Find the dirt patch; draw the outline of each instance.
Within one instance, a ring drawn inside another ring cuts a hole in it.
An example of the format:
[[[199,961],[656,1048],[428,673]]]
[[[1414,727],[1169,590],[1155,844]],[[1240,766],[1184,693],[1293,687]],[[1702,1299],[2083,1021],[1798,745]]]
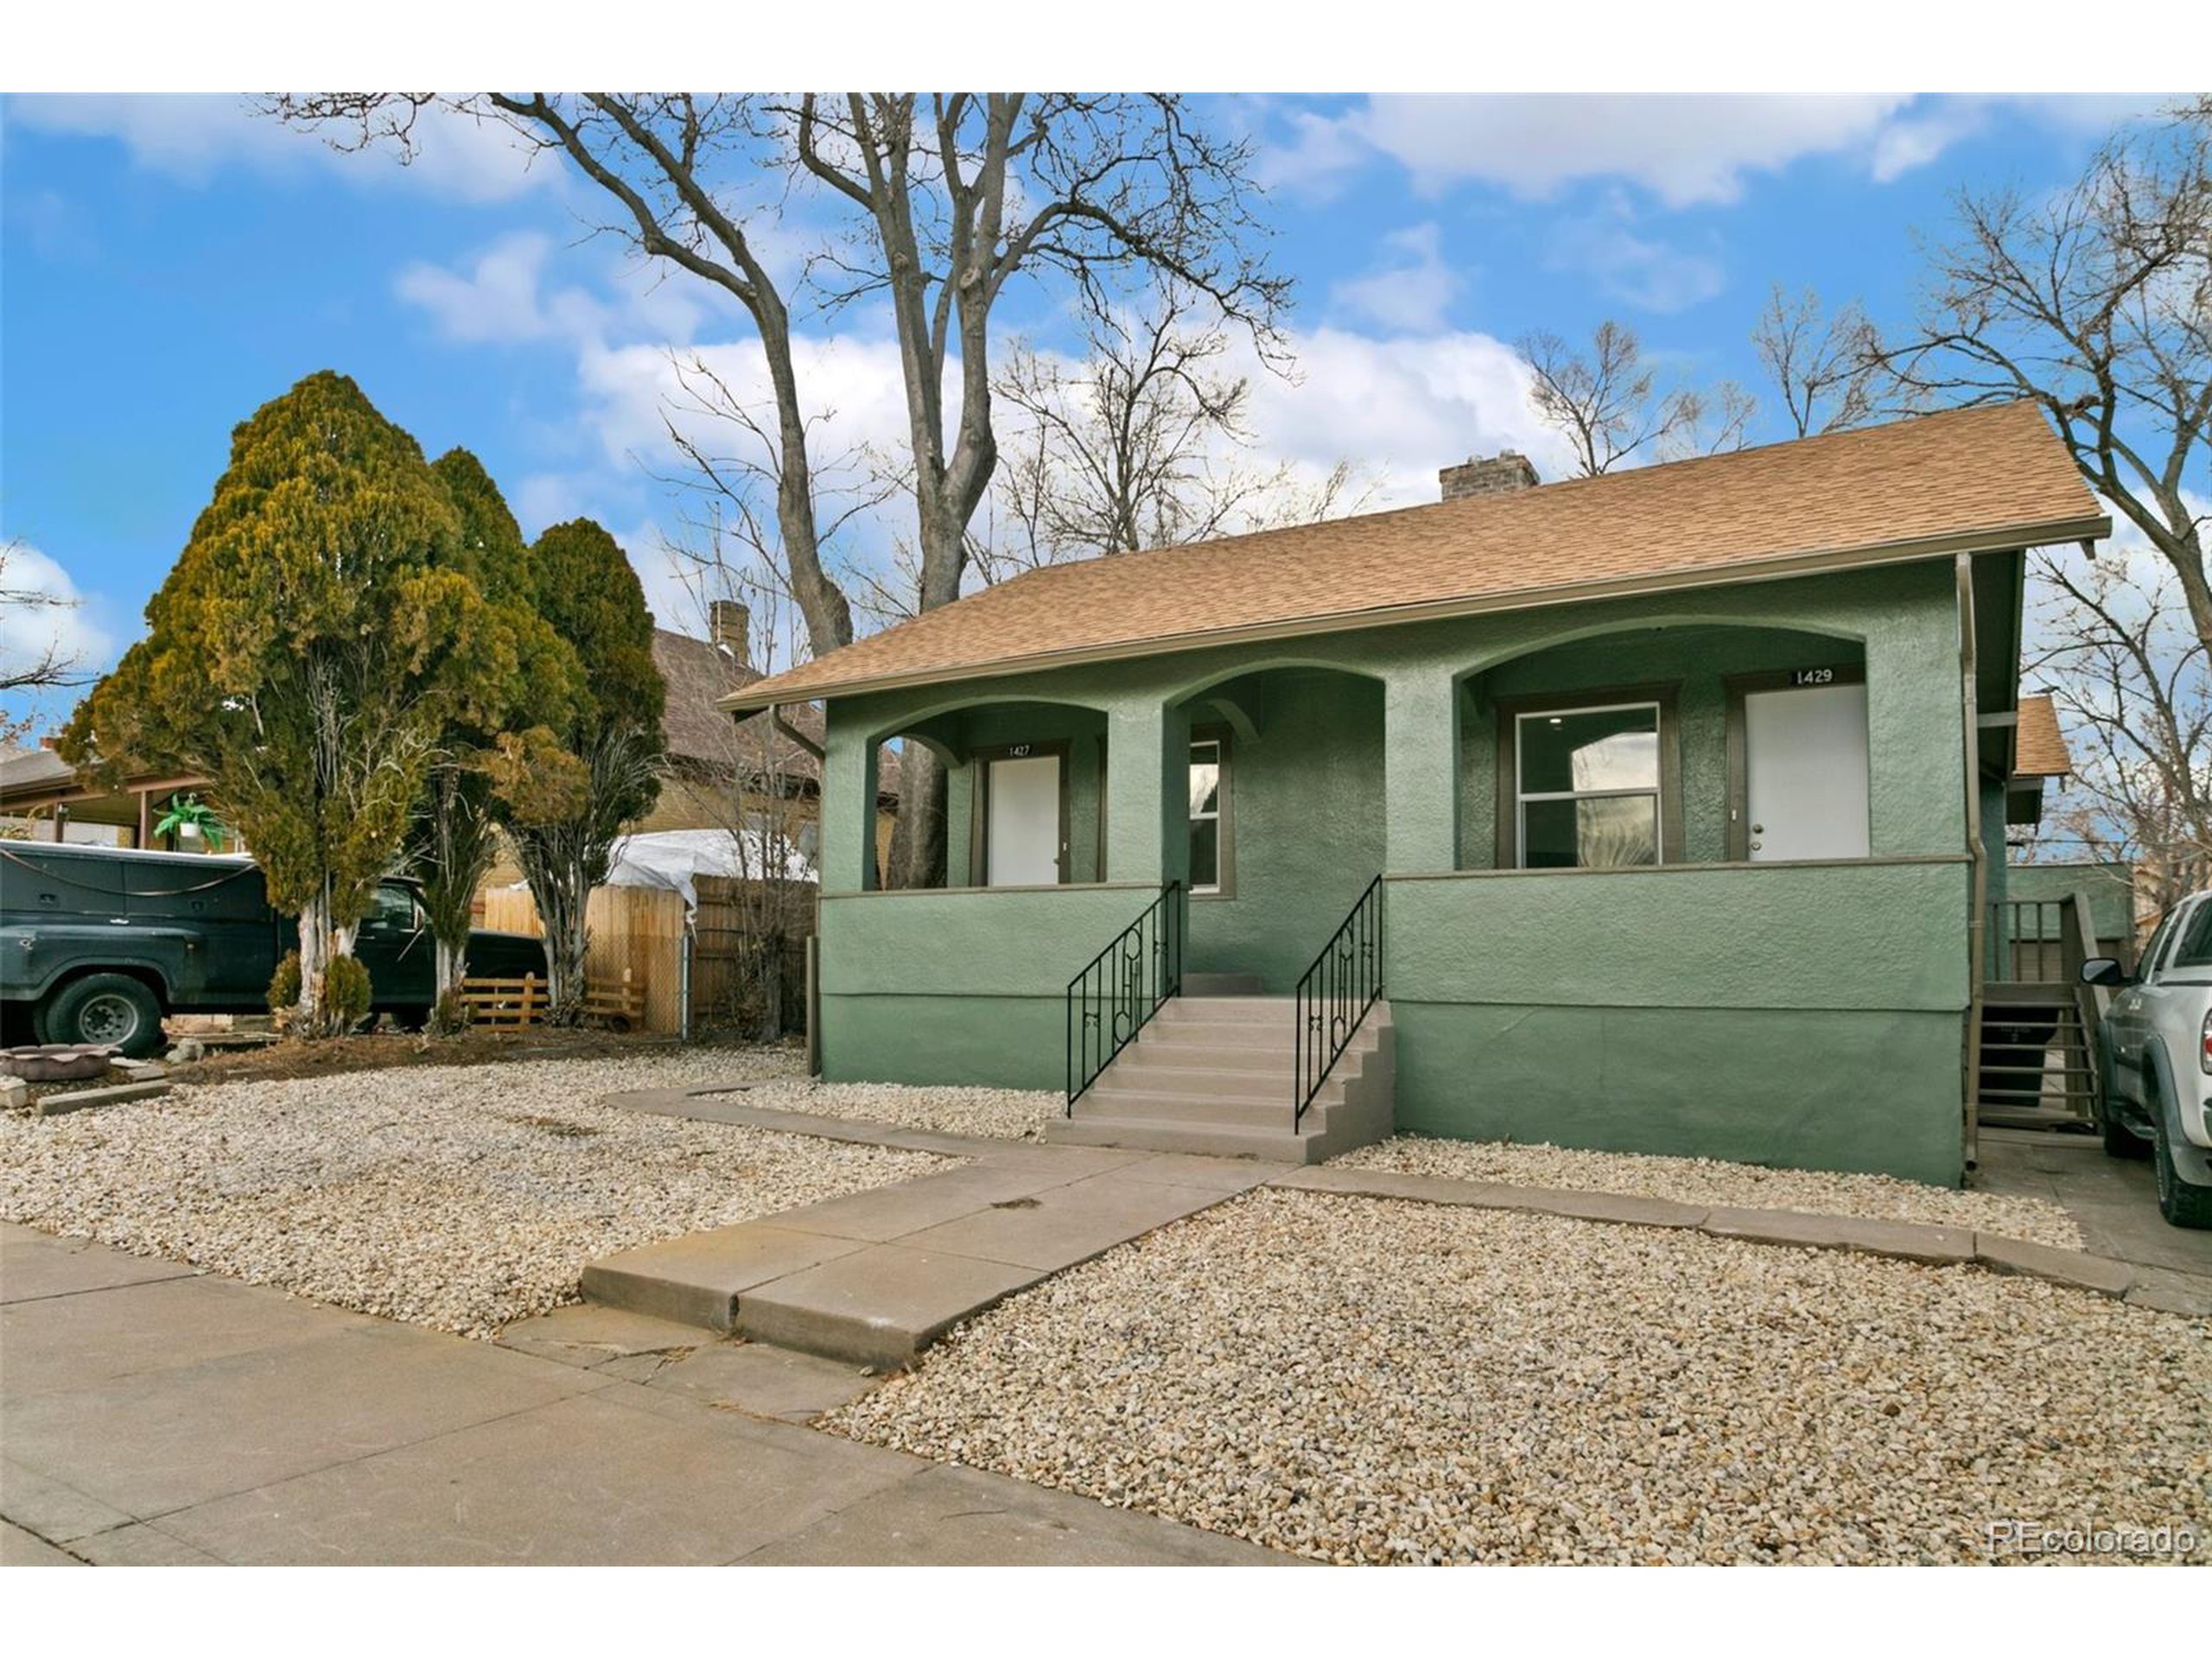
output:
[[[186,1084],[289,1080],[414,1066],[455,1066],[553,1060],[592,1060],[645,1056],[685,1047],[671,1038],[593,1030],[534,1030],[521,1032],[474,1031],[450,1036],[382,1031],[346,1038],[312,1041],[288,1039],[255,1048],[211,1052],[202,1061],[170,1067],[171,1080]]]

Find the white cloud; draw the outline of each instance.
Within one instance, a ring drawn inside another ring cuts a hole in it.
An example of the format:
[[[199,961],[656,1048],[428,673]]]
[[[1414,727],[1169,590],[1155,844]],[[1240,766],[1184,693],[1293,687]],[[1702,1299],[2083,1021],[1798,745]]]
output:
[[[537,188],[558,188],[560,168],[547,160],[531,165],[531,155],[504,125],[442,109],[425,110],[416,124],[416,153],[404,168],[389,144],[353,152],[338,150],[315,133],[294,130],[254,111],[247,99],[219,95],[15,95],[7,100],[7,119],[33,131],[110,138],[124,144],[140,168],[198,186],[232,168],[292,177],[321,167],[360,183],[413,183],[440,195],[474,202],[505,200]]]
[[[1896,96],[1750,97],[1504,95],[1482,97],[1383,96],[1332,118],[1301,111],[1291,118],[1292,138],[1269,153],[1266,165],[1270,180],[1324,191],[1338,187],[1352,170],[1379,156],[1408,169],[1417,189],[1431,194],[1470,179],[1500,185],[1525,198],[1547,198],[1576,180],[1618,178],[1644,186],[1670,207],[1734,200],[1750,172],[1776,171],[1806,156],[1868,149],[1910,101]]]
[[[1291,461],[1317,476],[1343,459],[1376,468],[1382,480],[1376,506],[1413,505],[1438,499],[1438,468],[1473,456],[1513,448],[1529,456],[1546,478],[1565,477],[1568,461],[1558,438],[1535,419],[1529,404],[1529,370],[1510,345],[1477,331],[1444,331],[1381,339],[1348,330],[1324,327],[1294,339],[1301,375],[1295,384],[1263,372],[1253,375],[1252,423],[1262,455]]]
[[[1726,288],[1726,274],[1719,261],[1641,236],[1630,227],[1630,211],[1625,200],[1617,197],[1606,212],[1565,221],[1554,231],[1548,257],[1551,268],[1585,274],[1604,295],[1642,309],[1663,313],[1676,312],[1715,296]]]
[[[1389,233],[1383,243],[1394,257],[1379,270],[1335,284],[1331,294],[1338,306],[1395,332],[1435,331],[1442,326],[1449,305],[1461,287],[1461,278],[1443,259],[1439,226],[1432,221]]]
[[[100,620],[105,607],[98,596],[84,593],[60,562],[26,543],[15,540],[0,550],[0,587],[11,597],[0,608],[0,671],[23,672],[39,662],[50,649],[78,674],[94,675],[111,665],[119,643]],[[41,692],[21,692],[10,697],[2,719],[27,717],[58,721],[79,694],[72,687]],[[17,595],[37,595],[56,602],[50,604],[24,602]]]

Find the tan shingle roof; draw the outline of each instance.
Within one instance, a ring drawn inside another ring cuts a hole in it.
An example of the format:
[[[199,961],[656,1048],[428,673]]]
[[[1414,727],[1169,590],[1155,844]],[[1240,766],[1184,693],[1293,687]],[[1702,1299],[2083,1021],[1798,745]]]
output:
[[[737,721],[718,706],[718,699],[761,679],[758,671],[739,664],[728,651],[708,640],[657,627],[652,650],[667,690],[662,730],[670,759],[712,773],[741,776],[756,787],[819,785],[820,766],[815,756],[774,729],[766,714]],[[824,723],[819,711],[802,706],[790,710],[789,723],[820,744]],[[897,753],[881,757],[879,792],[895,798],[899,786]]]
[[[2052,696],[2044,694],[2026,694],[2018,698],[2013,776],[2024,778],[2049,778],[2064,776],[2071,772],[2070,754],[2061,732]]]
[[[2019,403],[1931,415],[1883,426],[1590,479],[1054,567],[1026,574],[735,692],[724,706],[758,707],[879,687],[932,683],[1227,642],[1789,574],[1841,565],[2076,539],[2110,531],[2063,448],[2033,404]]]

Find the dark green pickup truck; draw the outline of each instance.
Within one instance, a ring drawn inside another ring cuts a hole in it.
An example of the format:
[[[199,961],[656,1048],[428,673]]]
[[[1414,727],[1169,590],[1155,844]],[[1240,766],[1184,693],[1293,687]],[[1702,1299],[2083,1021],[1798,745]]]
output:
[[[270,908],[260,870],[247,858],[134,851],[66,844],[0,841],[0,1010],[10,1028],[27,1023],[41,1042],[111,1044],[133,1057],[151,1053],[162,1042],[161,1020],[169,1013],[265,1013],[268,986],[280,957],[296,945],[296,924]],[[435,949],[416,890],[405,880],[386,880],[356,934],[355,953],[370,972],[373,1007],[410,1025],[425,1019],[435,999]],[[530,936],[478,931],[472,935],[468,965],[472,974],[505,978],[546,972],[542,942]]]

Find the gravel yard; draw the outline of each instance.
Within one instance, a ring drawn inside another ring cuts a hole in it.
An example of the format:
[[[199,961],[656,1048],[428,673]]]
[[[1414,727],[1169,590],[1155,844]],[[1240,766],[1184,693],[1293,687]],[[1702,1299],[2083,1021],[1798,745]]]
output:
[[[1882,1175],[1779,1169],[1702,1159],[1618,1154],[1503,1142],[1476,1142],[1405,1135],[1332,1159],[1333,1164],[1470,1180],[1662,1198],[1684,1202],[1785,1210],[1972,1228],[2061,1248],[2080,1249],[2083,1241],[2075,1222],[2056,1205],[2037,1198],[1942,1188]]]
[[[746,1091],[746,1101],[763,1107],[849,1119],[871,1120],[906,1128],[1000,1139],[1039,1140],[1045,1124],[1063,1113],[1064,1099],[1058,1093],[956,1086],[916,1086],[876,1084],[823,1084],[793,1077]]]
[[[666,1049],[620,1058],[353,1072],[300,1080],[190,1086],[160,1099],[50,1119],[0,1116],[0,1218],[200,1266],[346,1307],[477,1338],[569,1300],[587,1261],[620,1249],[899,1181],[947,1166],[936,1157],[620,1110],[594,1103],[607,1093],[698,1085],[789,1070],[780,1052]]]
[[[851,1437],[1064,1488],[1322,1560],[1339,1561],[1980,1561],[1990,1522],[2018,1516],[2056,1526],[2194,1525],[2200,1561],[2212,1547],[2212,1327],[2033,1281],[1655,1230],[1376,1200],[1263,1191],[1153,1234],[1013,1299],[957,1332],[919,1367],[823,1421]]]

